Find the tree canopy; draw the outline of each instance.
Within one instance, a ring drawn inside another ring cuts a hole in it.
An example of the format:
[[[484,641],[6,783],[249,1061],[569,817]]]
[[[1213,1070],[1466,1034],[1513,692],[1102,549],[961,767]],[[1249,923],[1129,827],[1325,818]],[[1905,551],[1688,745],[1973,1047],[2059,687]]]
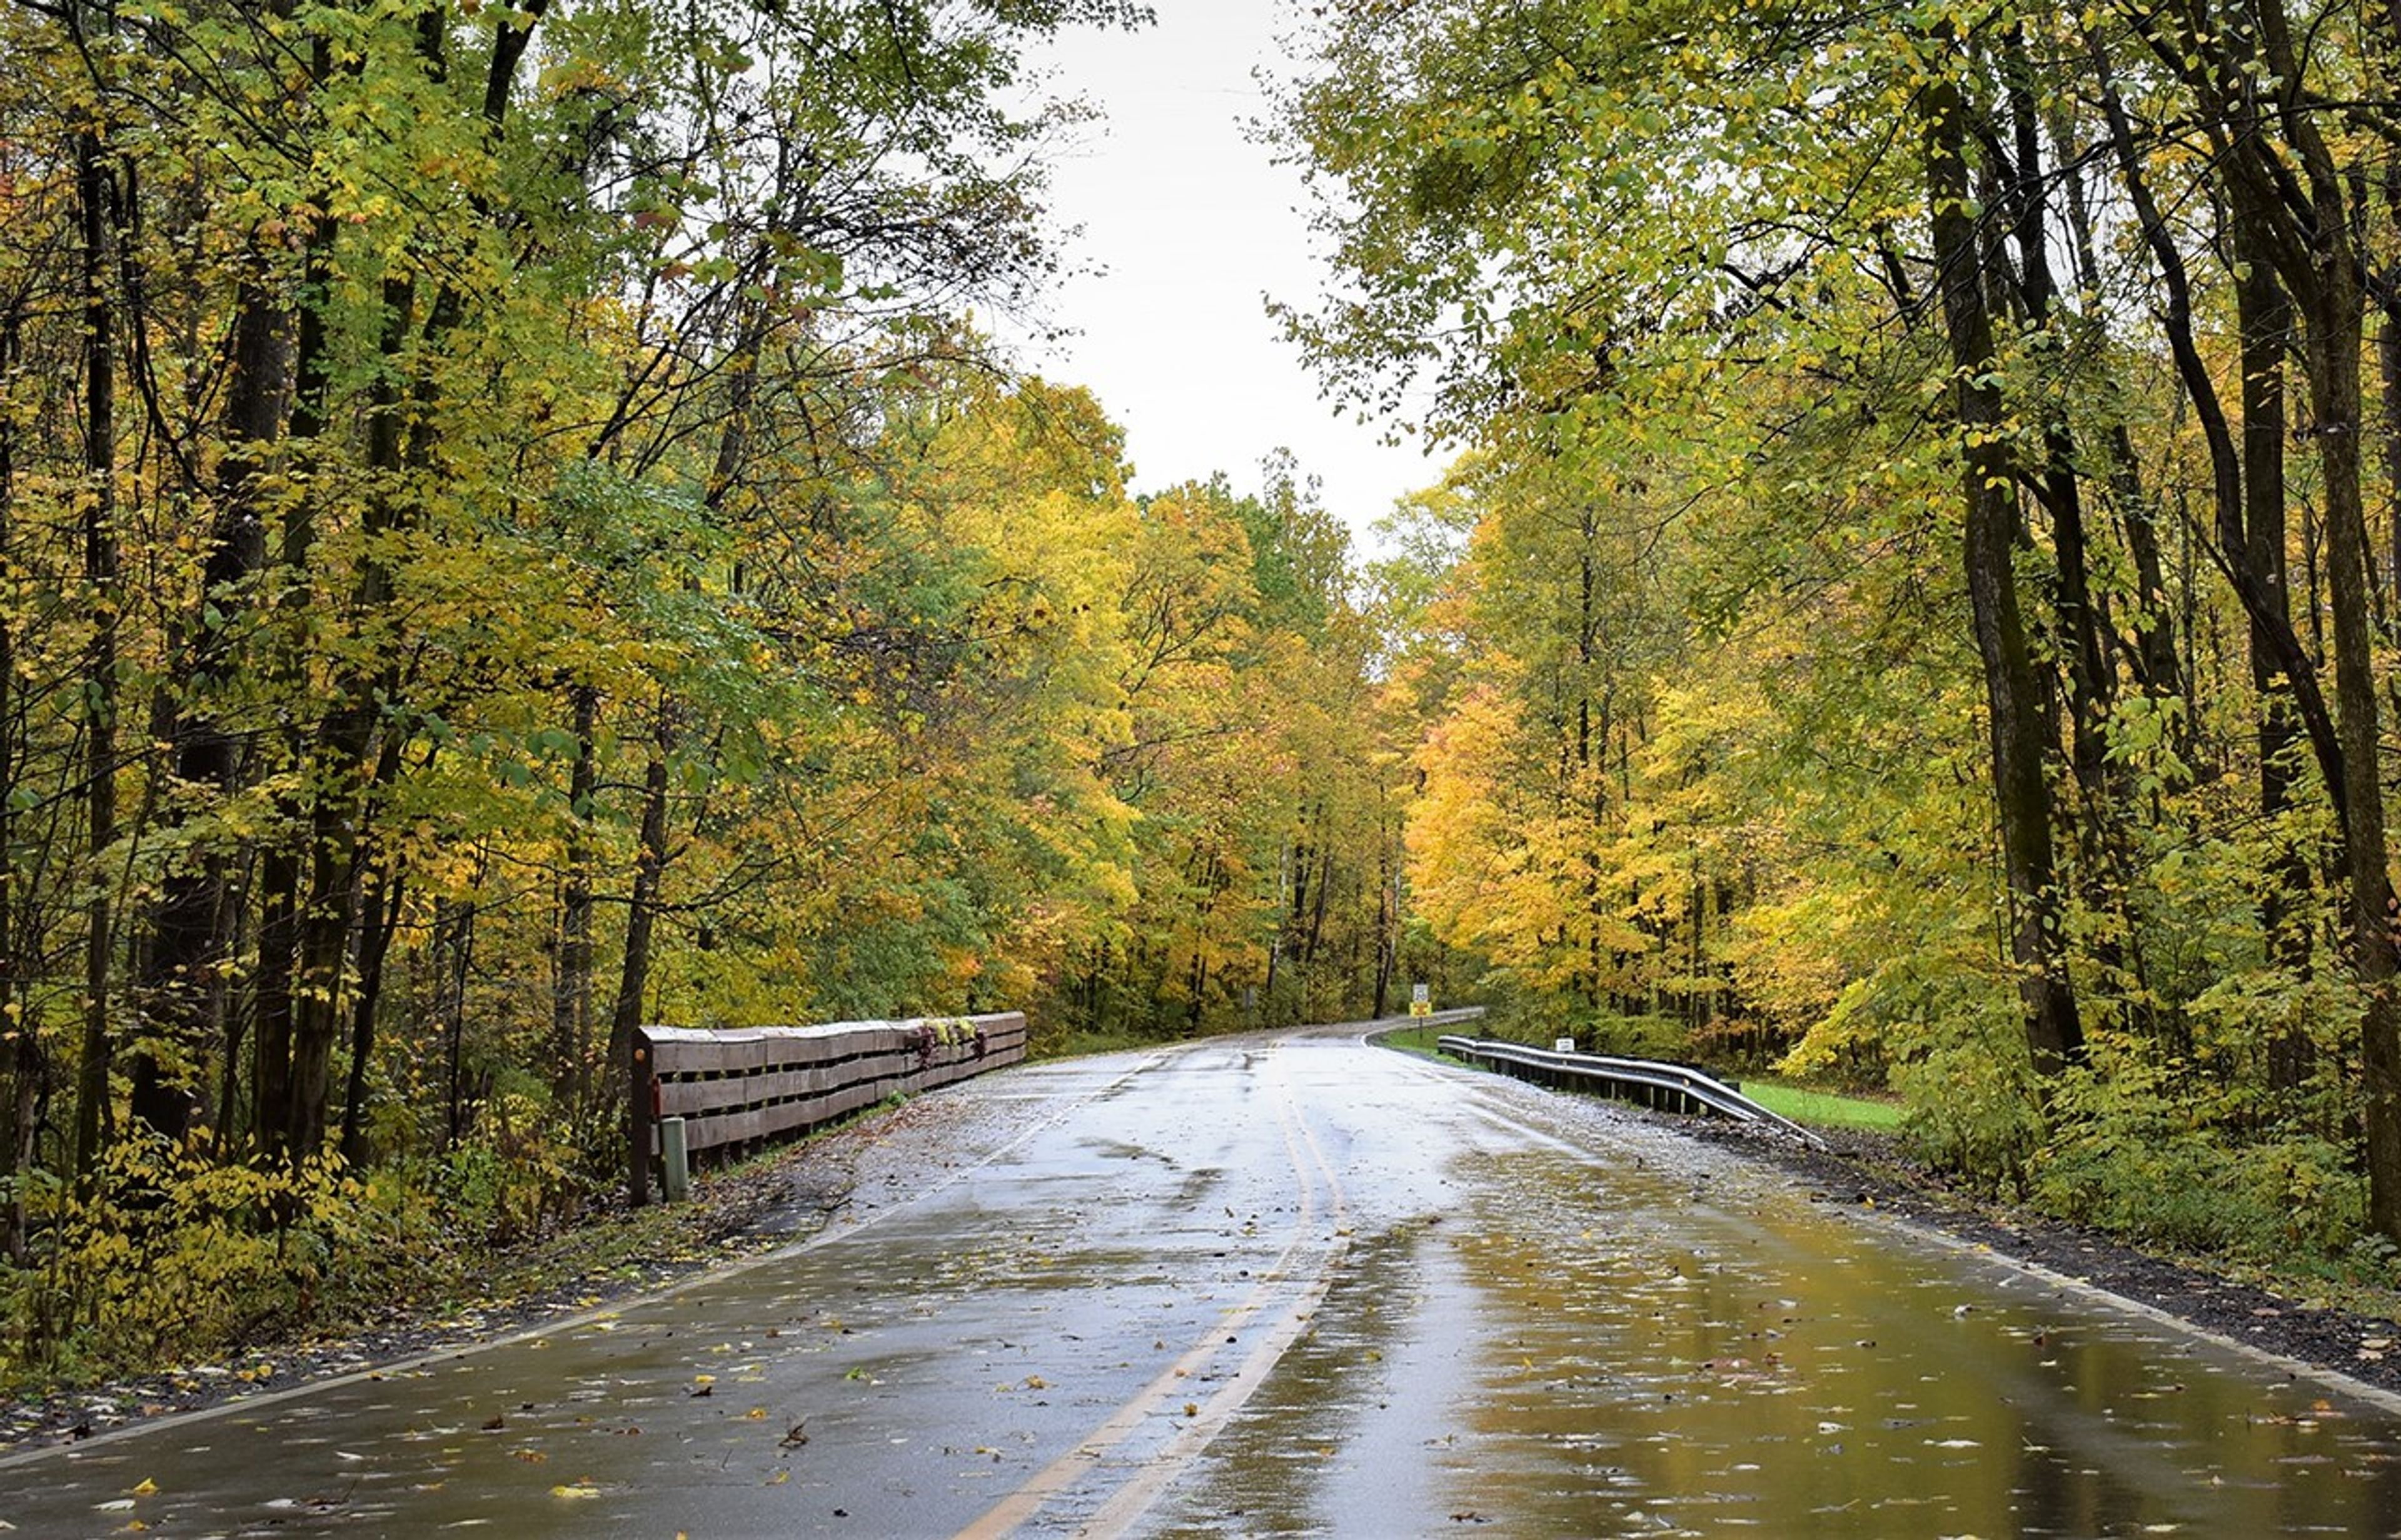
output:
[[[1338,406],[1421,427],[1459,451],[1447,475],[1395,506],[1364,551],[1288,455],[1134,496],[1108,403],[1017,366],[975,321],[1038,305],[1061,262],[1044,167],[1082,119],[1027,64],[1047,33],[1145,21],[1121,0],[778,0],[771,5],[335,0],[14,0],[0,21],[0,1354],[16,1364],[123,1361],[364,1297],[461,1237],[505,1240],[609,1195],[624,1152],[637,1029],[1027,1008],[1040,1051],[1388,1013],[1414,983],[1492,1004],[1501,1029],[1890,1091],[1922,1151],[1968,1178],[2166,1243],[2337,1257],[2387,1282],[2401,1228],[2401,1024],[2389,830],[2401,595],[2401,105],[2390,14],[2344,0],[1857,7],[1712,0],[1358,0],[1310,11],[1264,137],[1312,181],[1327,282],[1276,310]]]
[[[2401,307],[2392,19],[2376,7],[2256,0],[2157,8],[1553,2],[1497,7],[1434,2],[1329,7],[1280,104],[1276,143],[1316,178],[1333,281],[1285,308],[1286,326],[1345,400],[1385,410],[1412,401],[1475,454],[1451,479],[1472,538],[1410,578],[1431,679],[1409,871],[1430,926],[1489,958],[1512,986],[1617,1037],[1889,1082],[1911,1094],[1919,1137],[1957,1164],[2079,1213],[2193,1244],[2401,1237],[2401,1106],[2387,804],[2394,599],[2401,585]]]

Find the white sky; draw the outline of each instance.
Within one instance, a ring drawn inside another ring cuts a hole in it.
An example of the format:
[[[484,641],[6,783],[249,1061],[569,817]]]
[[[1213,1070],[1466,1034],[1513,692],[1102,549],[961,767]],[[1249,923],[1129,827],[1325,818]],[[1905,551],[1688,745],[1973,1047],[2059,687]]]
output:
[[[1241,125],[1267,109],[1252,73],[1255,64],[1281,65],[1275,37],[1288,27],[1285,0],[1153,0],[1158,24],[1132,34],[1075,29],[1034,55],[1054,66],[1054,94],[1090,99],[1106,116],[1083,131],[1085,145],[1054,160],[1051,205],[1058,223],[1085,228],[1066,253],[1072,266],[1104,270],[1069,279],[1046,307],[1055,323],[1079,333],[1028,358],[1047,378],[1089,387],[1125,431],[1138,492],[1224,471],[1239,491],[1257,488],[1260,461],[1278,446],[1292,449],[1303,473],[1321,479],[1324,504],[1360,535],[1402,495],[1439,480],[1443,463],[1415,447],[1382,447],[1379,425],[1358,425],[1320,398],[1316,380],[1265,311],[1264,296],[1305,303],[1320,291],[1297,174],[1246,140]]]

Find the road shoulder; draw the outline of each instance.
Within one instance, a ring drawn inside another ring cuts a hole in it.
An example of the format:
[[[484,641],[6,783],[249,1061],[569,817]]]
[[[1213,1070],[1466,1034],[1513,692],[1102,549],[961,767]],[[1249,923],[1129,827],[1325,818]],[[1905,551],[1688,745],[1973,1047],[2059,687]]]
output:
[[[1769,1133],[1727,1122],[1661,1119],[1694,1138],[1782,1171],[1804,1186],[1813,1201],[1881,1213],[2127,1300],[2266,1356],[2312,1367],[2393,1395],[2401,1395],[2401,1329],[2391,1317],[2360,1313],[2237,1277],[2205,1260],[2157,1255],[2095,1231],[1985,1202],[1946,1185],[1939,1175],[1907,1162],[1893,1139],[1866,1134],[1822,1130],[1830,1148],[1817,1151]]]

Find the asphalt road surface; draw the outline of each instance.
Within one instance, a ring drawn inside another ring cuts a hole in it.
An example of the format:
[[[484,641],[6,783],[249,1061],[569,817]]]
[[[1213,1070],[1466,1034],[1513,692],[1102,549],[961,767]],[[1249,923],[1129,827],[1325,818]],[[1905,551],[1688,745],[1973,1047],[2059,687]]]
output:
[[[863,1145],[854,1201],[808,1241],[635,1304],[545,1327],[537,1334],[0,1461],[0,1525],[20,1533],[651,1535],[1815,1534],[2393,1533],[2401,1531],[2401,1404],[2305,1376],[1817,1194],[1640,1114],[1369,1047],[1353,1031],[1322,1030],[1020,1067],[943,1092]]]

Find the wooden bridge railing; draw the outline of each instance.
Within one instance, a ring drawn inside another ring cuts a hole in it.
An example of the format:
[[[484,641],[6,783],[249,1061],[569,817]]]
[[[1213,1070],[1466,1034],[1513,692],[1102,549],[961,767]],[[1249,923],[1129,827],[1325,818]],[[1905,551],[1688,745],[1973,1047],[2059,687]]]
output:
[[[706,1149],[750,1147],[819,1127],[894,1094],[912,1094],[1023,1060],[1028,1032],[1022,1011],[992,1014],[731,1030],[643,1027],[636,1046],[639,1066],[632,1122],[635,1192],[643,1193],[662,1117],[682,1118],[685,1148],[695,1155]]]

